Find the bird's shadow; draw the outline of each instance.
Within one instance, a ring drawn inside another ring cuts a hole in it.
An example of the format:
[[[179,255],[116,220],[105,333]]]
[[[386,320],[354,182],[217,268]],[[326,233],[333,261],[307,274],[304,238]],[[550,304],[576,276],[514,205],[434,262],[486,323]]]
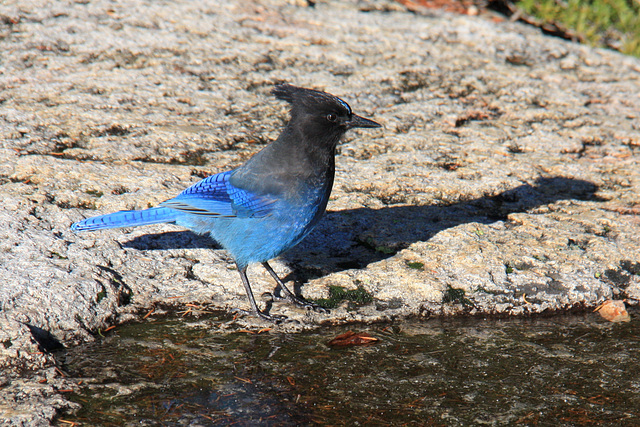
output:
[[[356,268],[364,268],[369,264],[389,257],[415,242],[427,241],[440,231],[466,223],[474,222],[487,224],[506,219],[509,214],[526,211],[561,200],[580,200],[605,201],[594,194],[599,189],[594,183],[578,179],[559,177],[540,177],[533,184],[523,184],[494,196],[482,197],[443,206],[434,205],[424,206],[390,206],[376,209],[362,208],[328,212],[317,227],[304,241],[281,256],[294,270],[295,278],[303,282],[335,272]],[[144,250],[160,250],[184,248],[219,248],[212,239],[188,231],[140,235],[123,246]]]

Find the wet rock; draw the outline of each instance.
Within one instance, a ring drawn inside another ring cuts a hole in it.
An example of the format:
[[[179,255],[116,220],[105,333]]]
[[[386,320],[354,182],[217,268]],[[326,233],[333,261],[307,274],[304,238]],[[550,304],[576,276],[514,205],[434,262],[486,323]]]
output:
[[[639,298],[640,208],[639,146],[640,60],[547,37],[537,31],[509,22],[497,23],[478,17],[408,13],[398,7],[370,8],[342,2],[318,3],[314,8],[278,1],[166,4],[135,2],[121,5],[102,1],[55,4],[28,0],[0,5],[0,192],[3,202],[0,212],[0,365],[38,369],[52,365],[48,355],[33,356],[33,348],[78,344],[111,325],[140,317],[153,307],[208,303],[223,309],[248,306],[241,283],[228,255],[208,240],[170,225],[82,234],[70,233],[70,224],[85,217],[118,210],[146,208],[172,196],[208,174],[236,167],[275,137],[286,119],[286,106],[269,96],[272,85],[281,81],[327,90],[346,99],[356,111],[385,125],[385,129],[351,134],[339,148],[336,182],[326,218],[312,235],[273,265],[279,273],[300,282],[295,288],[306,298],[327,298],[329,285],[369,291],[374,302],[354,307],[344,303],[327,315],[306,312],[276,300],[271,310],[297,320],[279,328],[297,330],[318,324],[471,313],[516,315],[597,305],[607,299]],[[255,266],[249,271],[257,294],[273,292],[274,284],[266,272]],[[0,392],[5,400],[21,388],[14,376]],[[242,318],[245,325],[259,325],[254,318]],[[40,414],[38,420],[52,419],[52,411]]]
[[[52,367],[34,374],[8,375],[4,371],[0,376],[0,384],[2,388],[0,395],[0,420],[3,425],[35,426],[50,425],[52,419],[62,410],[73,410],[81,406],[67,400],[63,395],[70,392],[75,384],[61,377]]]

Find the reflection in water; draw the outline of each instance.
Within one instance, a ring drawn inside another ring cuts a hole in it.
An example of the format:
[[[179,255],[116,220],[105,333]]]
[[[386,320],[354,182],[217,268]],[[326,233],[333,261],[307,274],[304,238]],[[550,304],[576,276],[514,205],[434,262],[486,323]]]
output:
[[[101,341],[59,354],[62,370],[82,382],[73,398],[84,406],[76,415],[66,414],[62,418],[91,425],[322,425],[455,425],[580,425],[595,424],[640,425],[640,322],[635,318],[624,324],[607,323],[594,314],[583,316],[562,316],[544,319],[483,320],[478,318],[398,322],[390,325],[353,325],[349,328],[323,328],[311,333],[286,335],[273,333],[221,332],[218,318],[194,320],[170,319],[119,327],[116,332]],[[366,331],[381,340],[375,346],[331,348],[325,343],[346,330]]]

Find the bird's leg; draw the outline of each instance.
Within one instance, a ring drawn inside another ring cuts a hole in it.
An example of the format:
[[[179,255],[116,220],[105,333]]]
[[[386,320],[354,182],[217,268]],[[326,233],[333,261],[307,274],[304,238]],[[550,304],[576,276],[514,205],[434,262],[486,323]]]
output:
[[[264,267],[275,280],[289,300],[298,305],[305,308],[325,313],[330,311],[314,303],[306,301],[298,297],[285,286],[285,285],[275,272],[267,262],[261,262]]]
[[[252,292],[249,281],[246,274],[247,267],[241,268],[237,266],[251,306],[253,312],[259,317],[265,320],[276,322],[279,322],[286,319],[286,316],[271,315],[264,313],[259,310]]]

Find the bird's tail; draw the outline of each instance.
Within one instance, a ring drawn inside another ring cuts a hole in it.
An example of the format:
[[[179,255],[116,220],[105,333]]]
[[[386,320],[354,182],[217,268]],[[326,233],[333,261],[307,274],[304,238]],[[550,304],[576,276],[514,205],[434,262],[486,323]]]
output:
[[[129,210],[131,211],[122,211],[110,214],[93,217],[75,223],[71,226],[71,230],[76,231],[92,231],[102,229],[137,226],[150,224],[172,222],[176,220],[179,212],[169,208],[158,207],[139,211]]]

